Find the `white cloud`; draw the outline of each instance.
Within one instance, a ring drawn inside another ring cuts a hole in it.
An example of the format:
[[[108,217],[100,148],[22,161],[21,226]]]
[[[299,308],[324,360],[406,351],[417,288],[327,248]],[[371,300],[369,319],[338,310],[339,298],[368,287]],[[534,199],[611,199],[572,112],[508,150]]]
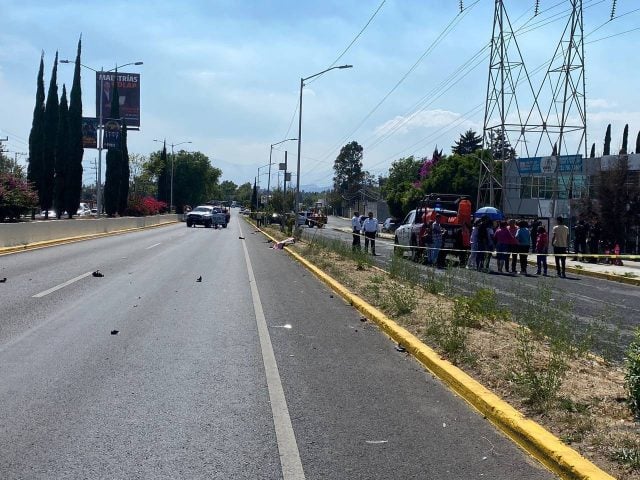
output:
[[[413,115],[405,116],[397,116],[381,125],[375,128],[376,135],[381,136],[393,132],[401,134],[406,134],[413,130],[440,127],[452,124],[460,119],[461,115],[457,113],[438,109],[419,112]]]
[[[618,105],[616,103],[605,99],[587,99],[587,114],[590,109],[605,109],[614,108]]]

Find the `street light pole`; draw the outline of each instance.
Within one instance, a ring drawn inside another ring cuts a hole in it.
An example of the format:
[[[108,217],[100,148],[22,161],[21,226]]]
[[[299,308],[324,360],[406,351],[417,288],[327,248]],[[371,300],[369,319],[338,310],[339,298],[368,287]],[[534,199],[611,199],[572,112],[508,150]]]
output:
[[[302,115],[302,99],[304,82],[312,78],[317,77],[329,71],[336,69],[341,69],[352,68],[352,65],[343,65],[331,67],[308,77],[300,79],[299,108],[299,114],[297,156],[296,192],[294,199],[294,211],[297,212],[300,201],[299,194],[300,196],[300,172],[301,150],[301,137]]]
[[[173,192],[174,166],[175,156],[174,151],[174,147],[179,146],[185,144],[191,144],[193,141],[184,141],[176,144],[172,143],[170,144],[171,148],[171,164],[170,187],[170,210],[169,208],[170,214],[173,210]],[[162,140],[155,139],[152,141],[166,144],[166,139]]]
[[[103,105],[102,96],[104,81],[104,74],[112,72],[124,67],[132,65],[141,65],[145,62],[139,61],[135,62],[131,62],[118,66],[117,65],[112,69],[105,71],[102,66],[99,71],[83,64],[79,64],[83,67],[100,74],[100,92],[98,92],[96,96],[99,100],[98,134],[99,138],[97,139],[98,157],[96,196],[97,217],[100,216],[102,207],[101,194],[101,171],[102,161],[103,139],[103,131],[104,127],[103,122]],[[70,63],[76,63],[66,59],[62,60],[59,60],[59,63],[69,64]]]
[[[288,138],[290,139],[285,139],[279,142],[270,145],[269,167],[269,173],[267,191],[267,199],[269,199],[270,195],[270,184],[271,174],[272,156],[272,151],[274,146],[278,145],[287,141],[290,141],[297,140],[297,138]]]

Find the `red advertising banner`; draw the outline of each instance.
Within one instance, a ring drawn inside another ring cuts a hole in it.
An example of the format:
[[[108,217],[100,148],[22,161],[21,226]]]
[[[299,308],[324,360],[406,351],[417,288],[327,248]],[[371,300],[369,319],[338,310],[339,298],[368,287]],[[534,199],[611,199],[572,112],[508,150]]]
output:
[[[112,72],[96,72],[96,117],[104,119],[111,118],[111,101],[116,83],[118,88],[120,117],[125,121],[128,129],[139,129],[140,125],[140,74],[136,73]],[[100,106],[102,103],[102,116],[100,113]]]

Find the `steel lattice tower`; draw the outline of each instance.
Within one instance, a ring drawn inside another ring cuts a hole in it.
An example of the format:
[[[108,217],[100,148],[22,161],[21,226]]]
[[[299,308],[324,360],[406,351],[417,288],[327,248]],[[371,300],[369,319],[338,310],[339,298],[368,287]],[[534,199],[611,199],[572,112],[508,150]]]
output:
[[[495,0],[495,8],[483,132],[483,151],[490,149],[494,155],[481,159],[478,193],[478,205],[503,206],[506,190],[514,187],[505,184],[503,173],[508,162],[515,161],[514,154],[518,148],[522,149],[527,157],[551,154],[557,145],[557,155],[587,151],[582,0],[568,0],[570,7],[569,18],[553,56],[547,63],[548,68],[541,84],[536,91],[526,67],[511,23],[502,0]],[[528,111],[521,108],[522,104],[529,104]],[[542,108],[542,101],[548,102],[548,108]],[[553,197],[557,198],[558,184]],[[504,162],[501,169],[497,168],[500,162]]]

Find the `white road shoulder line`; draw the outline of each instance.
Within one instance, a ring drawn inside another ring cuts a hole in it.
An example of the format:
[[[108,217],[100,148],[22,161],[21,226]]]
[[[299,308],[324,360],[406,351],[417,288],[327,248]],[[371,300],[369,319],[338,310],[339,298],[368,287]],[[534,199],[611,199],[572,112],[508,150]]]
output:
[[[284,480],[304,480],[305,477],[295,436],[291,422],[286,401],[268,329],[247,248],[243,240],[242,244],[249,277],[250,285],[264,364],[278,447],[282,472]],[[237,222],[240,237],[244,237],[240,223]]]
[[[45,296],[78,281],[92,274],[94,272],[88,272],[49,289],[34,295],[33,294],[33,298],[40,298]]]
[[[151,249],[161,244],[161,243],[162,242],[158,243],[152,245],[148,247],[145,248],[147,249]]]

